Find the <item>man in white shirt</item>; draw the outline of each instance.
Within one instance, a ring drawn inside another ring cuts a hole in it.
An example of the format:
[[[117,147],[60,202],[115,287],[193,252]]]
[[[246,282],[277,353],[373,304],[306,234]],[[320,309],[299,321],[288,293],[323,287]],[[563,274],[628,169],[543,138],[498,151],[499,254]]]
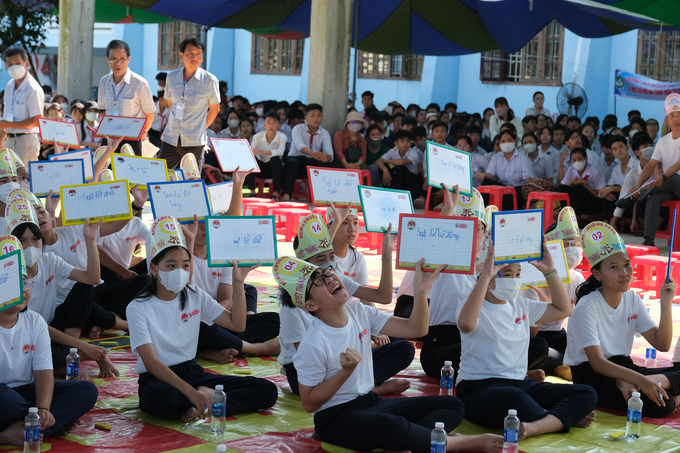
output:
[[[8,73],[12,79],[7,84],[4,97],[4,120],[0,121],[0,147],[7,147],[13,150],[21,159],[26,164],[31,161],[37,161],[40,148],[38,118],[42,116],[44,105],[44,92],[39,84],[28,72],[29,65],[28,54],[24,48],[7,48],[4,53],[5,66]]]
[[[292,135],[292,143],[288,157],[284,160],[285,172],[290,173],[291,177],[303,179],[308,179],[307,166],[324,167],[332,167],[332,163],[334,154],[330,135],[327,130],[321,127],[321,123],[323,118],[323,109],[321,105],[317,104],[308,104],[305,110],[305,123],[299,124],[293,128]]]

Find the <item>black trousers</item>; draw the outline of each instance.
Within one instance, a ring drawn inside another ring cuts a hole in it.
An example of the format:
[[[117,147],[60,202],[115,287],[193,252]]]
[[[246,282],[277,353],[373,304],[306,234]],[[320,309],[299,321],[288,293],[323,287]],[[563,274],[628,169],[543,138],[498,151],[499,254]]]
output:
[[[94,304],[94,286],[76,283],[72,288],[63,303],[56,308],[53,320],[50,322],[50,326],[62,332],[70,328],[75,328],[86,329],[87,322]]]
[[[554,374],[554,369],[563,364],[563,359],[567,344],[567,335],[564,328],[559,331],[539,331],[536,336],[545,339],[549,345],[548,356],[542,367],[547,374]]]
[[[270,159],[269,162],[265,162],[258,160],[258,164],[260,168],[260,173],[252,173],[247,177],[246,182],[252,192],[255,188],[255,178],[271,178],[273,183],[273,191],[281,193],[282,182],[283,178],[283,163],[281,158],[277,156]],[[284,188],[283,193],[293,196],[294,186],[295,179],[292,179],[292,186],[290,183],[290,177],[286,182],[289,186]]]
[[[102,265],[100,268],[101,278],[106,284],[110,285],[122,282],[124,280],[121,275],[106,267]],[[146,260],[141,260],[139,263],[129,269],[140,275],[148,273],[148,269],[147,265]]]
[[[402,165],[403,166],[393,166],[390,170],[392,180],[389,188],[404,190],[408,190],[414,200],[424,195],[422,189],[423,179],[421,175],[412,173],[407,167]],[[381,170],[380,179],[382,182],[382,172]]]
[[[372,392],[351,401],[326,409],[315,414],[314,419],[316,434],[321,441],[358,451],[371,451],[378,448],[386,450],[409,450],[415,453],[426,453],[430,451],[430,436],[436,422],[443,422],[447,433],[456,428],[462,421],[464,413],[463,405],[458,398],[450,396],[437,396],[384,399]]]
[[[191,153],[195,155],[197,163],[200,169],[203,163],[204,153],[204,146],[201,145],[197,146],[181,146],[181,139],[178,139],[178,143],[177,146],[171,145],[166,142],[162,142],[159,153],[159,158],[162,158],[166,160],[168,169],[178,168],[182,158],[186,154]]]
[[[278,313],[271,312],[247,315],[246,328],[242,333],[235,333],[216,324],[208,325],[204,323],[200,323],[198,347],[198,353],[208,350],[215,350],[234,349],[241,353],[244,341],[251,343],[262,343],[277,337],[279,333],[280,322]]]
[[[597,394],[594,389],[587,385],[567,384],[536,383],[527,378],[520,380],[514,380],[493,378],[473,381],[461,381],[457,386],[457,395],[464,402],[466,411],[465,418],[473,423],[493,428],[502,428],[509,409],[517,409],[519,419],[524,422],[531,422],[542,419],[547,415],[553,415],[564,424],[563,432],[568,432],[572,426],[586,417],[597,405]]]
[[[573,382],[588,385],[596,390],[598,398],[597,406],[620,410],[627,410],[627,401],[616,386],[616,379],[595,372],[589,362],[585,362],[579,365],[571,367]],[[680,366],[660,368],[648,368],[637,366],[629,356],[611,356],[608,361],[632,370],[645,376],[657,374],[662,374],[668,378],[673,388],[668,393],[675,395],[680,394]],[[641,397],[643,404],[643,417],[662,418],[671,414],[675,409],[675,403],[672,397],[665,401],[666,406],[659,407],[642,392]]]
[[[171,370],[181,379],[196,389],[201,386],[212,388],[219,384],[224,385],[224,390],[227,395],[227,415],[229,416],[271,407],[275,404],[278,396],[277,387],[272,383],[264,379],[249,377],[238,377],[209,374],[194,360],[171,366]],[[189,399],[178,390],[169,384],[159,380],[148,371],[139,376],[139,401],[141,410],[150,414],[160,417],[169,417],[179,415],[193,406]]]
[[[570,205],[574,210],[576,215],[580,215],[584,214],[589,215],[602,215],[602,203],[600,198],[594,195],[581,185],[568,186],[566,185],[560,185],[557,190],[558,192],[567,193],[570,198]]]
[[[126,311],[127,307],[151,282],[152,277],[148,274],[143,274],[135,277],[112,284],[103,283],[95,288],[95,297],[97,304],[106,310],[117,315],[122,319],[126,320]]]

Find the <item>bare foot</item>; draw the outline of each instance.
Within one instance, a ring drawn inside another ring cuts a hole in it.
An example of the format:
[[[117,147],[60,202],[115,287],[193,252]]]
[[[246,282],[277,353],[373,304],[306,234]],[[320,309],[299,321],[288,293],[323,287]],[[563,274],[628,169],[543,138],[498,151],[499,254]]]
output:
[[[674,402],[675,400],[675,405],[676,407],[680,407],[680,395],[677,395],[673,396]]]
[[[103,327],[97,326],[93,326],[89,329],[90,330],[85,332],[86,337],[92,339],[99,338],[104,331]]]
[[[570,366],[566,365],[560,365],[554,369],[554,373],[555,375],[564,379],[570,382],[574,381],[573,380]]]
[[[528,436],[528,429],[527,424],[526,422],[522,422],[520,423],[519,434],[519,442]]]
[[[545,373],[542,369],[539,369],[535,370],[531,370],[527,371],[526,376],[528,377],[534,382],[540,383],[545,381]]]
[[[83,423],[80,419],[66,426],[57,432],[57,434],[61,436],[65,436],[69,434],[79,426]]]
[[[502,450],[503,440],[503,436],[496,435],[487,433],[485,434],[473,436],[459,435],[448,436],[447,449],[451,446],[454,451],[470,451],[490,453],[500,452]]]
[[[259,343],[251,343],[243,342],[243,344],[241,352],[257,357],[268,356],[275,356],[279,354],[281,350],[279,340],[275,340],[267,342]]]
[[[616,379],[616,386],[621,392],[626,403],[632,396],[632,392],[638,392],[639,388],[635,385],[619,379]]]
[[[595,421],[596,417],[596,413],[594,412],[590,412],[584,419],[574,425],[575,427],[582,428],[586,428],[588,427]]]
[[[0,430],[0,445],[15,445],[19,446],[23,445],[24,439],[24,421],[19,421],[14,423],[1,432]]]
[[[181,415],[181,421],[185,423],[189,423],[199,415],[198,412],[197,408],[192,406],[191,408],[190,408]]]
[[[409,389],[411,385],[407,379],[393,379],[383,383],[382,385],[374,387],[374,392],[379,396],[391,394],[400,394]]]
[[[101,361],[97,362],[99,366],[100,370],[99,377],[104,378],[119,377],[120,373],[107,356]]]
[[[231,363],[238,354],[238,352],[234,349],[224,349],[219,351],[215,350],[205,350],[203,353],[203,357],[208,360],[223,364]]]

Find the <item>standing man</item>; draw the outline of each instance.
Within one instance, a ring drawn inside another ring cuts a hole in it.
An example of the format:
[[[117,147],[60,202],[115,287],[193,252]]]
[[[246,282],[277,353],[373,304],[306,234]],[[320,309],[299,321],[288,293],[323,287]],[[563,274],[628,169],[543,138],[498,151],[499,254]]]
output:
[[[120,147],[124,144],[130,144],[136,155],[141,157],[142,153],[141,142],[145,139],[154,119],[155,106],[148,82],[143,78],[129,69],[130,51],[128,44],[120,40],[112,40],[106,47],[106,57],[112,72],[102,77],[98,87],[98,105],[108,116],[145,117],[146,121],[140,140],[122,140]]]
[[[4,53],[5,66],[8,73],[12,79],[7,84],[5,91],[3,112],[5,120],[0,121],[0,147],[7,147],[13,150],[27,166],[29,161],[37,161],[40,147],[38,120],[42,115],[44,104],[44,92],[40,85],[28,72],[29,64],[27,51],[22,48],[7,48]]]
[[[162,142],[159,156],[166,159],[168,168],[174,168],[178,167],[183,156],[188,153],[193,153],[198,163],[202,166],[204,149],[207,143],[207,129],[219,113],[220,96],[217,78],[200,67],[202,62],[205,49],[204,45],[198,38],[188,38],[181,43],[179,56],[185,67],[173,71],[168,74],[164,97],[168,102],[171,111],[168,123],[161,138]]]

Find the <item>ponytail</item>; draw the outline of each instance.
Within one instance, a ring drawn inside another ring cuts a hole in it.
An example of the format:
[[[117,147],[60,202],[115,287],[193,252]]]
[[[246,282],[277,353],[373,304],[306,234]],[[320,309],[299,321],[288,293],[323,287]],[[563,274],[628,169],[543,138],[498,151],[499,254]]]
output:
[[[576,304],[578,304],[579,300],[584,297],[602,287],[602,283],[596,279],[594,275],[591,275],[585,282],[578,286],[576,290]],[[599,270],[600,264],[601,263],[597,263],[592,269]]]

